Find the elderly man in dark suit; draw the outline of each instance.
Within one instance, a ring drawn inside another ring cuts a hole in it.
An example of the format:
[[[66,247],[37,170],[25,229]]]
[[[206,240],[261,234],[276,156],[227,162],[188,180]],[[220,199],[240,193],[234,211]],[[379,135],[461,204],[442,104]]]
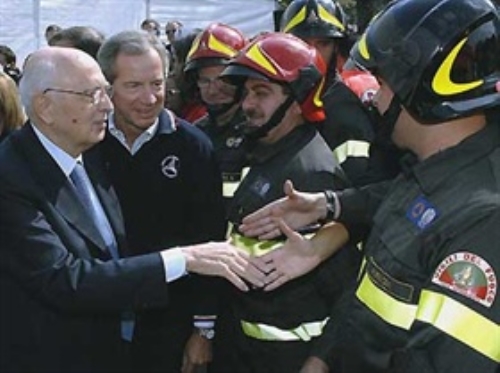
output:
[[[246,256],[229,248],[226,243],[211,243],[186,247],[123,259],[126,255],[124,227],[117,199],[96,154],[83,154],[94,144],[104,138],[107,115],[112,108],[110,99],[111,91],[97,63],[89,56],[78,50],[50,46],[33,53],[27,63],[20,90],[25,109],[30,119],[29,123],[2,144],[0,153],[0,372],[121,372],[125,370],[121,340],[125,332],[123,318],[124,312],[166,306],[168,302],[168,283],[191,272],[225,277],[243,290],[247,287],[240,277],[260,286],[259,272],[249,267]],[[90,199],[83,200],[79,179],[73,179],[74,169],[82,166],[86,172],[83,183]]]

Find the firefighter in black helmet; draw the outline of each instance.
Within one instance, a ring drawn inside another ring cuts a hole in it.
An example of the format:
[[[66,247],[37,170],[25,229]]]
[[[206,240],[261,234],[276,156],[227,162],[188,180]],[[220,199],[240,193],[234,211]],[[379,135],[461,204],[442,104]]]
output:
[[[375,137],[376,124],[371,120],[369,111],[371,107],[371,99],[378,88],[378,83],[372,75],[358,69],[343,70],[344,63],[354,36],[348,30],[347,19],[342,7],[337,1],[329,0],[293,0],[286,9],[281,20],[281,31],[295,35],[314,47],[320,52],[328,67],[327,80],[323,97],[325,103],[326,119],[320,126],[320,131],[348,176],[353,185],[362,185],[382,178],[394,176],[392,172],[388,173],[378,170],[385,167],[384,163],[372,165],[369,161],[370,145]]]
[[[500,269],[500,120],[497,114],[500,106],[500,17],[493,3],[488,0],[399,0],[388,5],[373,21],[351,54],[354,62],[372,72],[382,84],[374,100],[397,145],[411,151],[416,157],[407,160],[403,173],[384,187],[373,185],[360,192],[352,190],[316,195],[300,194],[288,189],[288,195],[293,197],[274,205],[272,211],[294,211],[294,221],[298,221],[296,206],[301,208],[303,222],[328,216],[347,226],[364,218],[372,221],[371,232],[364,248],[365,259],[356,288],[335,311],[336,318],[343,321],[326,330],[313,359],[305,372],[329,371],[322,362],[330,362],[337,372],[353,373],[376,372],[414,373],[469,372],[498,373],[500,364],[500,298],[498,284]],[[285,268],[291,258],[263,258],[275,264],[273,270],[293,279],[308,270],[297,265],[290,271]],[[308,241],[287,233],[296,242],[295,249],[321,254],[329,245],[317,246],[317,238]],[[333,229],[331,225],[322,231],[321,239],[333,238]],[[269,209],[260,212],[260,219],[268,217]],[[250,228],[264,227],[261,219]],[[249,219],[246,227],[239,227],[244,232],[250,232]],[[358,201],[376,208],[371,212]],[[280,216],[291,223],[290,213]],[[271,225],[259,233],[276,229]],[[336,250],[330,245],[329,253]]]

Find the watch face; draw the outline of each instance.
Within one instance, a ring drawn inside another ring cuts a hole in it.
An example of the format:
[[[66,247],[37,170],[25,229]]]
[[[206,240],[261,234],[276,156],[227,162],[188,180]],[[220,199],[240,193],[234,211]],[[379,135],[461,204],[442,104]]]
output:
[[[210,340],[214,338],[215,334],[215,331],[212,329],[199,329],[199,335],[203,337]]]

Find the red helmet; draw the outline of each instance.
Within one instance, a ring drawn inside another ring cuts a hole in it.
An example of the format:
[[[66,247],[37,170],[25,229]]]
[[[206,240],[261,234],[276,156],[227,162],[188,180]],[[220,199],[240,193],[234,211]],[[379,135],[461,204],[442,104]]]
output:
[[[196,37],[188,53],[184,70],[186,72],[209,66],[220,65],[226,65],[237,53],[240,50],[245,46],[247,42],[243,34],[238,30],[230,26],[220,23],[212,23]]]
[[[221,75],[242,84],[242,78],[256,78],[287,85],[290,89],[295,100],[300,104],[304,117],[309,121],[314,122],[324,120],[323,104],[321,100],[322,91],[326,69],[326,65],[316,49],[291,34],[277,33],[269,33],[258,37],[248,45],[233,59]]]

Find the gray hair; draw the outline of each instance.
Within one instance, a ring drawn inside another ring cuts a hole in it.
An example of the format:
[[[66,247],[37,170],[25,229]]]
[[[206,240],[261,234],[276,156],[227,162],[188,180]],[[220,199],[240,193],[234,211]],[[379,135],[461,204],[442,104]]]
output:
[[[125,31],[114,35],[107,39],[101,47],[97,55],[98,62],[107,80],[112,84],[116,77],[115,64],[117,57],[120,53],[127,55],[141,55],[146,53],[152,48],[157,51],[161,59],[164,73],[168,71],[169,65],[166,50],[160,40],[153,35],[140,31]]]
[[[45,58],[29,57],[25,65],[22,77],[19,84],[19,91],[22,103],[28,116],[31,117],[33,113],[32,103],[35,95],[43,92],[47,89],[50,88],[57,76],[57,66],[53,60]]]

